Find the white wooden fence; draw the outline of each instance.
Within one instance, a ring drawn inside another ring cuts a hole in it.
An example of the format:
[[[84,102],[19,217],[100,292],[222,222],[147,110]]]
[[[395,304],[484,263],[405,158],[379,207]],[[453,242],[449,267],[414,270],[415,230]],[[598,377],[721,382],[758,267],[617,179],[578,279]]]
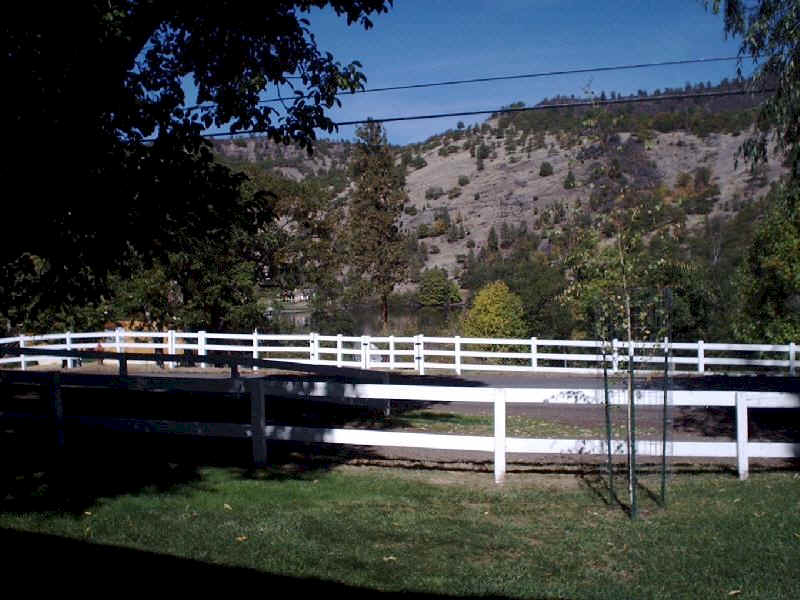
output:
[[[506,473],[507,453],[606,455],[610,446],[605,439],[540,439],[508,437],[506,433],[506,408],[508,404],[538,404],[601,405],[604,401],[604,390],[592,389],[501,388],[316,382],[307,380],[279,381],[257,376],[226,379],[155,377],[125,377],[102,375],[13,371],[0,371],[0,384],[37,383],[51,395],[49,404],[54,412],[49,418],[57,425],[59,445],[64,445],[63,426],[72,423],[123,431],[168,433],[182,435],[251,439],[254,463],[261,465],[268,463],[267,441],[271,440],[336,444],[485,452],[494,455],[494,481],[503,483]],[[378,400],[484,403],[493,404],[493,435],[487,436],[266,424],[267,403],[310,399],[350,404]],[[163,389],[249,394],[251,406],[250,424],[171,421],[167,420],[97,416],[64,415],[60,389],[62,385],[73,387],[110,387],[119,389],[132,385],[135,390]],[[736,441],[667,441],[667,455],[674,457],[719,458],[736,459],[740,479],[748,478],[749,458],[800,458],[800,443],[772,442],[766,443],[750,442],[748,438],[748,408],[800,408],[800,393],[732,391],[672,391],[667,401],[676,406],[711,406],[736,407]],[[662,406],[664,392],[657,390],[638,390],[635,395],[636,406]],[[637,456],[662,456],[661,440],[637,440],[636,447]],[[627,440],[615,439],[610,442],[611,453],[618,456],[628,454]],[[612,390],[609,401],[616,406],[627,404],[626,391]],[[0,413],[0,420],[31,417]]]
[[[176,354],[192,352],[202,356],[210,352],[242,353],[252,357],[332,366],[413,371],[422,374],[432,370],[461,373],[469,371],[595,373],[602,369],[604,342],[588,340],[514,339],[413,336],[356,336],[308,334],[284,335],[249,333],[178,332],[146,332],[118,329],[109,331],[76,333],[72,332],[2,338],[0,343],[66,350],[92,350],[101,345],[105,351],[149,351]],[[659,342],[632,342],[613,340],[605,344],[607,361],[612,371],[625,370],[630,360],[637,372],[657,371],[663,368],[665,351],[669,351],[670,370],[677,373],[742,372],[766,372],[796,375],[796,344],[730,344],[698,342],[678,342],[666,340]],[[0,359],[0,365],[20,366],[24,371],[29,364],[47,362],[46,357],[27,358],[23,355]],[[69,360],[67,366],[74,367],[74,361]]]
[[[506,404],[537,404],[602,405],[605,400],[603,389],[499,388],[389,385],[383,384],[343,384],[296,382],[283,382],[280,388],[270,387],[268,393],[307,398],[416,400],[428,402],[447,402],[490,403],[494,405],[493,436],[479,436],[348,429],[329,429],[291,426],[265,426],[265,439],[357,445],[408,447],[417,448],[492,452],[494,456],[494,474],[496,483],[502,482],[506,472],[506,453],[605,455],[609,449],[605,439],[539,439],[506,437]],[[739,478],[748,478],[749,458],[800,458],[800,443],[771,442],[767,443],[748,442],[748,408],[800,408],[800,393],[723,391],[671,391],[667,402],[676,406],[705,406],[736,407],[736,441],[729,442],[677,441],[667,442],[667,454],[672,457],[737,458]],[[636,406],[662,406],[663,390],[639,390],[634,393]],[[662,441],[640,440],[636,443],[637,456],[662,456]],[[627,390],[611,390],[609,400],[612,405],[627,405]],[[611,440],[611,452],[616,455],[627,455],[628,447],[627,440]]]

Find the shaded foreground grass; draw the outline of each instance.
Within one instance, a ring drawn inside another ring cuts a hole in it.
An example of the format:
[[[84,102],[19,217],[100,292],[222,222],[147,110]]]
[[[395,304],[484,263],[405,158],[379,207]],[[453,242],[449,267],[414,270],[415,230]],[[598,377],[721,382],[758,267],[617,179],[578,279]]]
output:
[[[227,587],[258,582],[292,587],[297,591],[339,592],[360,598],[380,592],[412,592],[425,595],[554,598],[729,598],[800,598],[797,567],[800,556],[800,476],[791,472],[758,473],[745,483],[723,473],[679,475],[671,481],[669,509],[663,510],[644,492],[640,520],[632,522],[617,505],[604,502],[601,481],[569,476],[512,475],[505,486],[495,487],[485,473],[440,473],[344,466],[325,471],[280,469],[253,471],[228,467],[185,468],[167,464],[176,474],[175,480],[94,499],[91,504],[60,507],[55,501],[40,506],[9,497],[0,501],[0,544],[15,551],[3,559],[7,577],[22,576],[30,559],[50,573],[136,572],[144,579],[167,573],[177,582],[197,588],[209,577],[224,576]],[[35,475],[25,494],[57,495],[57,489],[36,489]],[[656,481],[644,477],[644,485],[655,489]]]

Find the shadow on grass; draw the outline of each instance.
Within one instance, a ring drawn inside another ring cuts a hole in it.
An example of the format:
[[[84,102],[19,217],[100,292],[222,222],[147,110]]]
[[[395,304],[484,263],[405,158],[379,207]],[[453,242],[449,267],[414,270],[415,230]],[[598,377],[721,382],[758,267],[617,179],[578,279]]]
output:
[[[800,440],[800,413],[795,409],[765,408],[750,408],[748,412],[748,436],[751,441],[778,442],[794,442]],[[736,439],[736,424],[735,409],[731,407],[700,407],[695,408],[683,408],[674,416],[674,426],[676,431],[708,437]]]
[[[385,592],[321,579],[293,577],[262,572],[248,568],[215,564],[140,550],[106,545],[49,535],[0,529],[0,547],[14,550],[3,557],[4,583],[17,582],[27,588],[34,582],[38,590],[50,584],[62,591],[72,590],[85,592],[88,586],[107,580],[116,582],[129,581],[135,585],[160,591],[201,592],[206,593],[210,586],[220,585],[232,590],[260,589],[266,593],[289,592],[298,595],[329,597],[339,596],[351,599],[382,598],[452,598],[453,596],[408,592]],[[479,596],[486,599],[500,596]]]
[[[409,452],[412,458],[386,459],[375,450],[363,447],[307,443],[270,442],[268,452],[269,470],[251,470],[251,441],[146,433],[119,433],[96,428],[66,428],[66,450],[56,454],[53,450],[54,433],[43,420],[36,420],[0,427],[0,511],[29,512],[52,511],[79,513],[102,497],[142,493],[179,493],[187,486],[203,486],[202,469],[208,466],[236,467],[246,477],[281,479],[312,478],[345,462],[428,471],[467,471],[492,473],[493,463],[482,454],[450,453],[453,459],[417,458],[421,453]],[[249,402],[246,396],[190,393],[147,393],[134,391],[71,389],[66,387],[62,390],[66,415],[98,414],[121,417],[240,423],[249,423]],[[383,405],[348,405],[299,399],[277,399],[268,403],[268,421],[273,424],[326,428],[368,423],[387,429],[407,426],[409,422],[404,415],[429,403],[393,402],[391,418],[383,417]],[[571,455],[559,462],[509,462],[507,473],[567,474],[588,477],[604,474],[605,465],[583,457],[579,465]],[[25,409],[46,416],[48,406],[36,388],[21,386],[16,394],[4,390],[0,411]],[[707,467],[690,464],[683,466],[673,463],[672,473],[734,472],[731,465]],[[452,386],[453,378],[441,377],[421,380]],[[417,377],[404,375],[403,380],[416,382]],[[447,421],[452,418],[435,415],[434,420]],[[798,460],[785,469],[797,469]],[[760,467],[753,465],[751,472],[758,472]],[[783,470],[772,465],[766,470]]]
[[[0,401],[0,417],[19,412],[32,415],[3,421],[0,436],[0,511],[80,513],[99,498],[142,493],[179,493],[183,487],[202,485],[201,469],[210,466],[234,467],[246,473],[252,465],[251,440],[173,435],[149,431],[123,432],[106,430],[101,427],[69,425],[64,428],[65,447],[58,451],[55,446],[56,434],[48,417],[48,401],[38,386],[2,386]],[[246,395],[178,392],[158,393],[138,391],[63,387],[62,392],[65,415],[100,415],[113,418],[158,419],[194,422],[250,423],[249,399]],[[374,420],[383,414],[384,406],[361,405],[353,406],[299,399],[274,399],[268,403],[268,423],[323,428],[338,428],[348,424]],[[269,443],[269,459],[273,479],[311,477],[349,460],[375,456],[370,448],[327,445],[321,448],[301,443]],[[419,409],[419,403],[397,402],[392,408],[397,419],[405,411]]]
[[[246,439],[209,438],[149,433],[123,433],[84,428],[66,430],[66,447],[56,452],[50,440],[39,432],[4,428],[0,433],[0,512],[51,512],[79,514],[103,498],[132,494],[182,494],[189,488],[204,488],[203,470],[208,467],[224,467],[247,477],[267,478],[276,480],[313,478],[347,461],[374,456],[370,449],[333,445],[315,449],[316,444],[290,443],[269,443],[269,469],[253,470],[251,443]]]

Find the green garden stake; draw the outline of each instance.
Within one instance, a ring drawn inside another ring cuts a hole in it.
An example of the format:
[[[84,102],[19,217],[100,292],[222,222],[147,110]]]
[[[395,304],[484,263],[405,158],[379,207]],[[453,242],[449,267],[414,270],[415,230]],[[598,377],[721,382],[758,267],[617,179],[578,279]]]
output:
[[[606,356],[606,344],[605,339],[603,342],[603,371],[604,387],[605,413],[607,444],[607,459],[608,475],[609,503],[612,503],[614,499],[613,474],[612,451],[611,445],[612,441],[612,434],[608,380]]]

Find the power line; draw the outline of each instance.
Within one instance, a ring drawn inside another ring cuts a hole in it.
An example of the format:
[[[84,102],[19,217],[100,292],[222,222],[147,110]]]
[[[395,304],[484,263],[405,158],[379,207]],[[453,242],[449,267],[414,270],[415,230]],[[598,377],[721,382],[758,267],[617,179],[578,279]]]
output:
[[[506,108],[487,110],[466,111],[380,118],[335,122],[336,127],[364,124],[371,122],[376,123],[383,123],[468,116],[536,111],[566,108],[608,106],[652,102],[659,102],[699,98],[707,98],[773,93],[775,89],[765,89],[760,91],[738,90],[657,96],[651,96],[606,100],[590,100],[540,105],[530,107]],[[249,130],[233,132],[223,132],[204,134],[206,138],[264,133],[263,130]]]
[[[718,62],[738,60],[738,56],[719,57],[678,60],[610,66],[593,67],[532,73],[501,76],[491,76],[467,79],[401,85],[363,89],[350,92],[343,95],[417,89],[479,83],[549,77],[562,75],[604,72],[670,66]],[[270,103],[283,102],[300,98],[306,99],[312,97],[312,93],[298,96],[290,96],[286,98],[271,98],[260,101],[256,104],[261,105]],[[189,110],[214,106],[214,103],[200,105],[196,105],[185,108]]]

